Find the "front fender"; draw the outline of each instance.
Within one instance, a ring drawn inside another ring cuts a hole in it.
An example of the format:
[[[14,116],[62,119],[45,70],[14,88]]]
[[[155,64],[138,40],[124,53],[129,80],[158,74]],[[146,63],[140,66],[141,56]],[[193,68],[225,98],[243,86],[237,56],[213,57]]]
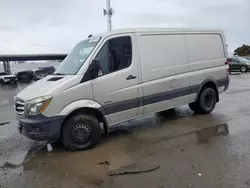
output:
[[[62,116],[66,116],[68,115],[72,112],[78,109],[83,108],[89,108],[98,109],[104,116],[105,114],[105,113],[101,105],[98,103],[92,100],[88,99],[84,99],[82,100],[78,100],[73,102],[69,104],[64,108],[63,109],[62,111],[58,114]]]

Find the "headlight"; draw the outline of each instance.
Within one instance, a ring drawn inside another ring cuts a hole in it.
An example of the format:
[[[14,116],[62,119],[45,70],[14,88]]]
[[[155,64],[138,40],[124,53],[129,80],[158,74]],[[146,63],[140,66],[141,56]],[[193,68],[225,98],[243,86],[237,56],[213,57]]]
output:
[[[42,96],[44,97],[39,97],[34,99],[30,101],[29,100],[28,107],[28,114],[31,115],[36,115],[42,113],[47,107],[51,101],[52,100],[52,96]]]

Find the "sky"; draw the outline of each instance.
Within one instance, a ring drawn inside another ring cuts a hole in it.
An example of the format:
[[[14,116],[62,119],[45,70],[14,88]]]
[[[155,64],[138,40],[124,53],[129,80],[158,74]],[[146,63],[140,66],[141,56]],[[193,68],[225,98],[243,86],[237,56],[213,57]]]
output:
[[[0,54],[18,54],[23,53],[27,54],[34,53],[68,53],[76,43],[84,39],[90,34],[101,33],[107,31],[107,20],[103,15],[103,8],[105,8],[106,0],[7,0],[0,0]],[[111,0],[111,5],[115,11],[113,18],[113,29],[137,27],[181,27],[212,28],[224,30],[228,46],[228,51],[233,53],[234,49],[244,44],[250,44],[250,0]]]

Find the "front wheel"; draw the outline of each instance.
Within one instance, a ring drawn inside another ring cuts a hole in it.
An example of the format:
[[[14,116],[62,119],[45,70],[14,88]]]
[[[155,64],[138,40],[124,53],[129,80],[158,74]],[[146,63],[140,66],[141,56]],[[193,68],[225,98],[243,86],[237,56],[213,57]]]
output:
[[[240,71],[243,73],[247,72],[247,67],[243,65],[242,67],[241,65]]]
[[[217,100],[216,92],[213,88],[207,87],[203,89],[202,90],[197,101],[193,103],[189,104],[190,109],[197,113],[207,114],[213,111],[215,107]]]
[[[80,113],[77,114],[73,116],[64,123],[62,130],[61,140],[65,147],[71,150],[84,150],[92,148],[97,144],[100,138],[101,134],[101,128],[99,123],[97,119],[93,116]]]

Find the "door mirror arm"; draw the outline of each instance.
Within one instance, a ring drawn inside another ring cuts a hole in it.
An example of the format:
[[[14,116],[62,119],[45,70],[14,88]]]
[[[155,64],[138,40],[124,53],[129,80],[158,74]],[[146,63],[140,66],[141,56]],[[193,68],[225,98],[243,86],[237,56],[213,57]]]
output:
[[[100,68],[100,60],[95,58],[96,59],[93,59],[90,66],[91,78],[92,79],[94,79],[98,77],[98,75]]]

